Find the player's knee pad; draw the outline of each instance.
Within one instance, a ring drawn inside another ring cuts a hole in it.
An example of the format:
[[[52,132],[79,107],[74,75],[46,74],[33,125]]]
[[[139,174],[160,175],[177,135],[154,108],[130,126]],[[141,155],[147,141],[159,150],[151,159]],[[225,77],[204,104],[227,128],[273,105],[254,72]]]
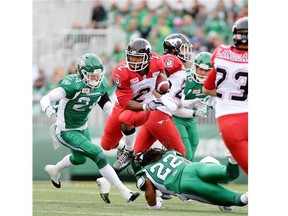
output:
[[[134,126],[137,127],[145,123],[147,120],[149,116],[150,112],[146,111],[142,111],[136,112],[129,110],[124,110],[119,117],[119,120],[120,122],[130,126]]]
[[[77,165],[84,164],[86,162],[87,158],[84,156],[78,156],[72,155],[70,158],[72,164]]]
[[[97,154],[94,160],[98,167],[100,169],[106,166],[108,163],[106,156],[103,152],[101,152]]]

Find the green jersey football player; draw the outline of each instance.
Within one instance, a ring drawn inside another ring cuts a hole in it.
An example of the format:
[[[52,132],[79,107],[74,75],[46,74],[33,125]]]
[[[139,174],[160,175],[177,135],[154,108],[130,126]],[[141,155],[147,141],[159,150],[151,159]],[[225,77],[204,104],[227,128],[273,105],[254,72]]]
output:
[[[51,130],[52,138],[57,142],[67,147],[71,150],[71,154],[67,155],[55,165],[46,165],[44,169],[50,176],[53,185],[57,188],[61,187],[60,179],[61,171],[73,165],[80,165],[85,163],[88,158],[92,160],[97,166],[101,175],[105,178],[102,181],[108,180],[112,185],[116,187],[127,202],[135,200],[140,194],[132,191],[125,186],[121,181],[114,170],[109,163],[101,147],[91,142],[91,137],[88,128],[88,115],[94,106],[98,105],[108,114],[110,114],[113,106],[107,92],[107,81],[104,75],[105,71],[104,67],[100,58],[90,52],[80,57],[76,74],[68,75],[59,81],[59,85],[42,98],[40,102],[42,110],[49,117],[56,115],[56,122]],[[106,203],[110,203],[109,197],[104,191],[100,196]],[[101,189],[101,185],[106,182],[97,182]],[[102,190],[108,190],[106,187]]]
[[[209,204],[221,206],[244,206],[248,204],[248,192],[242,193],[228,189],[221,185],[221,183],[232,181],[236,179],[239,175],[239,167],[235,160],[230,156],[226,165],[208,162],[209,163],[199,162],[192,162],[183,157],[177,152],[173,150],[164,150],[157,148],[151,148],[135,155],[131,163],[137,180],[137,188],[144,191],[148,209],[159,209],[162,207],[163,201],[160,196],[157,196],[156,189],[162,193],[178,197],[183,201],[195,200]]]
[[[188,108],[192,108],[197,101],[197,99],[207,101],[209,97],[202,93],[202,87],[207,75],[212,68],[210,61],[211,53],[207,52],[199,52],[195,57],[193,62],[192,69],[186,70],[187,74],[186,81],[186,85],[184,91],[185,99],[183,102],[183,106]],[[185,156],[188,160],[193,161],[197,147],[199,143],[199,139],[197,123],[195,118],[191,115],[186,117],[180,116],[177,111],[173,115],[174,122],[177,128],[180,133],[182,141],[186,149],[186,154]],[[207,106],[207,113],[210,108]],[[187,112],[192,112],[191,110],[187,110]],[[214,98],[209,99],[210,100]]]

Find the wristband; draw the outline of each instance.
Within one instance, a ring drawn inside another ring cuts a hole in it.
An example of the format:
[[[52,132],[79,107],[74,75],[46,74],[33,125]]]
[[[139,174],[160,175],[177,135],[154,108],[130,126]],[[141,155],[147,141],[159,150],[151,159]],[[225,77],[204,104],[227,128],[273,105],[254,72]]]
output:
[[[147,104],[143,104],[142,107],[142,108],[145,112]]]

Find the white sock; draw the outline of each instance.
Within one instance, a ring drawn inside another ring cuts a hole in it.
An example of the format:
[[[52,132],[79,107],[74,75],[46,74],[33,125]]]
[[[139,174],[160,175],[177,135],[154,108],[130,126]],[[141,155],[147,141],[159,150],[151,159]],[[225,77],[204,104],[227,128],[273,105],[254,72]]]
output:
[[[125,145],[125,142],[124,135],[119,142],[118,147],[117,145],[117,149],[122,150],[123,149]]]
[[[122,184],[122,183],[115,171],[111,166],[112,165],[108,164],[106,166],[100,169],[99,170],[100,174],[106,179],[115,187],[116,187],[120,184]]]
[[[241,202],[245,204],[248,204],[248,192],[247,192],[243,194],[242,194],[240,198]]]
[[[62,170],[73,165],[70,160],[69,158],[71,154],[67,155],[62,159],[62,160],[58,162],[55,166],[59,171],[63,171]]]
[[[99,169],[100,174],[107,180],[117,189],[118,189],[122,196],[128,201],[131,195],[130,192],[132,191],[128,189],[121,181],[115,171],[111,166],[112,165],[108,164],[104,167],[105,168]]]
[[[136,130],[134,133],[129,135],[124,135],[123,133],[124,140],[126,144],[125,149],[129,151],[133,151],[134,143],[136,135]]]

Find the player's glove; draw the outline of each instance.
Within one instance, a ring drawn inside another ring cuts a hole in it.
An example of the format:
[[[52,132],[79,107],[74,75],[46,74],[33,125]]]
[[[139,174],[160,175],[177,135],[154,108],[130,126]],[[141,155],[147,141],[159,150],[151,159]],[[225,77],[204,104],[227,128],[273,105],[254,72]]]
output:
[[[147,205],[148,209],[155,210],[157,210],[161,208],[163,203],[163,199],[160,197],[156,197],[156,205],[154,206]]]
[[[48,106],[45,111],[46,114],[49,118],[55,115],[56,114],[56,110],[51,106]]]
[[[193,116],[194,117],[198,117],[198,116],[206,118],[208,114],[208,110],[206,105],[205,107],[201,107],[195,110]]]
[[[195,98],[195,99],[186,100],[182,101],[183,106],[190,109],[197,109],[202,107],[206,107],[207,106],[203,101],[203,100],[199,98]]]
[[[163,103],[168,110],[173,113],[174,112],[178,109],[178,105],[176,104],[167,97],[167,96],[164,95],[160,98]]]
[[[163,101],[157,100],[152,100],[152,101],[146,104],[143,104],[143,110],[155,110],[157,107],[165,105],[161,102]]]

